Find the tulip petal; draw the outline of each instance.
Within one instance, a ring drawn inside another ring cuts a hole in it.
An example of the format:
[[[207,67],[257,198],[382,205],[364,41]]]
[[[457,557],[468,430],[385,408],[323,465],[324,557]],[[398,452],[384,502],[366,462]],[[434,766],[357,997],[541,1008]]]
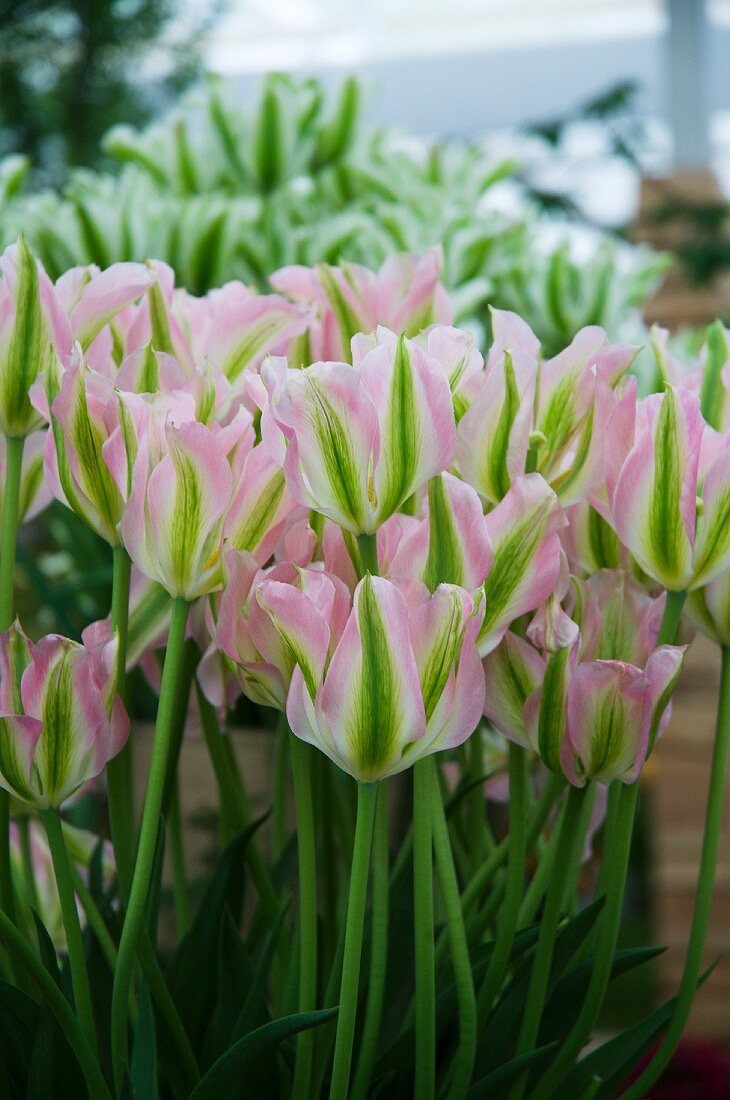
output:
[[[530,474],[517,479],[505,498],[487,517],[485,521],[493,552],[493,562],[484,584],[485,614],[479,637],[480,652],[483,657],[494,648],[515,619],[543,603],[555,588],[560,572],[560,542],[557,531],[565,525],[565,516],[555,494],[539,474]]]
[[[425,734],[425,717],[416,664],[409,637],[407,608],[403,596],[393,584],[381,578],[366,575],[356,588],[353,610],[331,662],[324,685],[317,696],[317,719],[329,730],[338,753],[348,761],[348,771],[363,782],[374,781],[396,770],[406,746]]]

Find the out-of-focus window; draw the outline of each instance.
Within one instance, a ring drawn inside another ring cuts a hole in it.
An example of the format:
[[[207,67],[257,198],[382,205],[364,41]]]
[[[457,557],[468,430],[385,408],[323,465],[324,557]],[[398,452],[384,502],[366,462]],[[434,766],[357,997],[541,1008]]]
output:
[[[295,68],[333,65],[339,67],[397,57],[430,56],[514,45],[550,45],[557,42],[656,34],[664,26],[663,0],[459,0],[233,0],[228,16],[219,25],[211,43],[210,64],[215,70],[236,74],[276,68]],[[714,0],[713,6],[730,19],[730,0]]]

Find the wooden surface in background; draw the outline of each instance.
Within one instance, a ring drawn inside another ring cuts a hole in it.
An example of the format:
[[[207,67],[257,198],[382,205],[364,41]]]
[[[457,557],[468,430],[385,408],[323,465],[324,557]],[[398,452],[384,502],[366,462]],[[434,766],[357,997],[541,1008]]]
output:
[[[675,994],[679,983],[690,928],[702,837],[707,789],[714,732],[716,690],[719,676],[719,648],[698,635],[690,648],[675,697],[672,718],[649,764],[646,781],[651,802],[650,839],[652,852],[653,892],[658,943],[666,944],[669,950],[660,960],[660,976],[665,997]],[[719,965],[698,993],[688,1030],[697,1035],[730,1037],[730,811],[730,798],[726,793],[726,807],[717,873],[711,926],[705,956],[705,966],[720,958]]]

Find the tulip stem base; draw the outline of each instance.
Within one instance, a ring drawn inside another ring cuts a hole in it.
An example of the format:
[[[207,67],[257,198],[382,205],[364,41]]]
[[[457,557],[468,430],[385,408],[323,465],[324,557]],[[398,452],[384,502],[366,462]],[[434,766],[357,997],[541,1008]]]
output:
[[[27,974],[58,1021],[81,1068],[91,1100],[111,1100],[111,1095],[93,1050],[62,990],[47,970],[41,960],[4,912],[0,911],[0,937],[18,964]]]
[[[110,829],[121,893],[124,900],[128,897],[131,884],[136,836],[134,813],[134,786],[133,737],[129,736],[121,750],[108,764],[106,768]],[[119,545],[113,548],[113,569],[111,619],[112,630],[116,632],[118,641],[116,673],[117,677],[117,693],[125,703],[126,669],[131,561],[125,549]]]
[[[436,1040],[435,1013],[435,956],[433,890],[433,844],[431,802],[437,782],[431,771],[432,761],[427,757],[416,762],[413,768],[414,805],[413,814],[413,868],[415,979],[415,1041],[416,1051],[414,1093],[416,1100],[431,1100],[435,1093],[435,1068]]]
[[[639,783],[621,785],[611,829],[607,834],[607,848],[604,864],[603,884],[606,901],[601,917],[595,960],[586,996],[577,1020],[562,1045],[556,1058],[531,1095],[531,1100],[545,1100],[553,1094],[587,1041],[599,1015],[610,980],[619,932],[636,811]]]
[[[680,987],[672,1017],[662,1044],[644,1071],[625,1093],[625,1100],[640,1100],[655,1083],[674,1055],[689,1017],[699,978],[703,952],[709,926],[722,821],[730,744],[730,647],[723,647],[721,679],[702,850],[691,933]]]
[[[459,1041],[452,1068],[451,1082],[448,1093],[448,1100],[463,1100],[469,1086],[475,1060],[477,1037],[477,1009],[469,951],[461,906],[459,888],[444,810],[435,772],[435,761],[427,756],[426,761],[431,765],[432,781],[432,816],[433,842],[438,880],[446,918],[446,927],[450,942],[452,966],[457,995],[459,1019]]]
[[[67,944],[76,1012],[80,1025],[92,1049],[97,1050],[97,1040],[93,1008],[86,961],[86,956],[73,884],[72,872],[64,837],[61,819],[58,809],[52,807],[42,812],[42,820],[48,839],[59,897]]]
[[[360,1046],[360,1053],[352,1090],[352,1100],[365,1100],[379,1041],[385,989],[387,965],[389,913],[389,845],[387,781],[383,781],[380,788],[374,828],[372,862],[372,911],[367,1003]]]
[[[19,511],[23,453],[25,440],[21,437],[6,437],[6,468],[3,503],[2,526],[0,533],[0,631],[5,631],[12,625],[14,612],[14,578]],[[10,866],[9,811],[9,794],[4,790],[0,790],[0,906],[14,923],[16,919],[14,894]]]
[[[318,928],[316,862],[316,846],[312,791],[312,748],[291,733],[291,751],[296,815],[299,882],[299,988],[298,1011],[303,1014],[315,1009],[317,995],[317,950]],[[293,1100],[308,1100],[311,1094],[314,1041],[314,1032],[310,1028],[297,1035],[296,1053],[292,1096]]]
[[[378,784],[359,783],[357,817],[349,890],[339,1008],[330,1092],[330,1100],[347,1100],[357,1008],[368,877],[378,791]]]
[[[506,890],[504,903],[502,907],[494,951],[478,999],[478,1014],[481,1025],[485,1023],[495,998],[501,987],[508,966],[514,940],[524,884],[526,851],[526,815],[527,763],[525,750],[521,746],[509,742],[509,843]]]
[[[154,863],[169,759],[175,736],[174,720],[185,660],[185,630],[189,606],[183,599],[177,598],[173,602],[152,753],[134,874],[120,942],[112,998],[112,1022],[111,1033],[113,1066],[116,1088],[120,1089],[127,1057],[127,1029],[126,1022],[129,991],[138,941],[143,924]]]
[[[555,940],[566,896],[567,883],[572,882],[573,869],[578,861],[583,841],[580,826],[586,789],[570,787],[560,826],[551,866],[556,868],[556,873],[551,876],[541,921],[537,945],[516,1052],[518,1056],[534,1048],[538,1036],[551,970]],[[516,1084],[510,1094],[510,1100],[518,1100],[523,1094],[527,1079],[525,1075]]]

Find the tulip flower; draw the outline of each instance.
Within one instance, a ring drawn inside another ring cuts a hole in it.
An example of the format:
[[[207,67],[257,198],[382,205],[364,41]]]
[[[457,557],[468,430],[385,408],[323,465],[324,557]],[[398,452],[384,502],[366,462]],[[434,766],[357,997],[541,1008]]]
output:
[[[413,342],[402,337],[396,344],[383,343],[368,353],[357,370],[343,363],[317,363],[305,369],[286,372],[281,362],[269,361],[261,370],[271,398],[271,416],[287,441],[284,471],[290,492],[301,505],[317,510],[353,534],[373,533],[418,489],[451,464],[455,449],[454,418],[449,384],[437,364]]]
[[[607,784],[617,779],[628,784],[636,780],[657,738],[665,728],[671,713],[669,698],[681,670],[684,648],[663,645],[651,655],[644,670],[620,661],[600,660],[581,663],[572,675],[568,697],[568,737],[564,743],[563,765],[570,782],[579,785],[591,779]]]
[[[616,399],[613,389],[636,355],[636,349],[625,345],[608,345],[604,331],[596,327],[583,328],[565,350],[550,360],[539,360],[539,344],[526,324],[514,314],[496,310],[492,312],[494,336],[485,371],[469,407],[459,422],[459,467],[465,479],[476,488],[486,503],[497,503],[503,498],[514,478],[532,469],[542,474],[566,506],[582,500],[601,482],[603,430]]]
[[[228,550],[224,554],[225,587],[218,601],[217,618],[212,630],[216,642],[235,668],[242,689],[254,702],[284,710],[294,668],[298,665],[304,669],[310,685],[317,683],[342,634],[350,609],[350,593],[339,578],[320,569],[301,569],[283,561],[263,571],[249,554]]]
[[[669,719],[671,695],[681,670],[685,647],[657,646],[665,597],[652,598],[623,570],[606,570],[590,578],[582,588],[575,613],[582,619],[583,634],[573,633],[564,646],[552,652],[543,652],[527,639],[510,632],[484,662],[486,680],[485,715],[512,741],[535,750],[552,771],[565,774],[575,786],[594,778],[606,784],[616,779],[633,783]]]
[[[0,258],[0,434],[24,438],[41,425],[43,419],[31,405],[29,392],[35,382],[57,358],[64,360],[71,350],[72,338],[70,326],[62,305],[50,281],[21,236],[18,244],[7,248]]]
[[[431,595],[423,588],[418,599],[410,592],[408,602],[395,583],[366,574],[355,589],[352,608],[337,646],[322,675],[317,675],[322,662],[303,661],[294,667],[287,702],[287,717],[294,733],[324,751],[336,764],[362,782],[372,782],[406,769],[424,755],[461,744],[476,729],[483,701],[483,674],[475,643],[481,617],[468,594],[457,586],[442,585]],[[323,652],[313,629],[306,655]],[[280,611],[269,604],[268,612],[275,622]]]
[[[50,502],[52,497],[49,486],[44,478],[43,459],[47,434],[44,429],[32,433],[26,438],[23,452],[18,522],[30,520],[40,513]],[[4,514],[3,509],[6,473],[6,439],[0,435],[0,515]]]
[[[0,785],[11,794],[37,808],[60,807],[82,784],[95,777],[123,746],[129,731],[128,716],[116,693],[115,665],[116,639],[100,649],[90,649],[57,635],[48,635],[33,645],[17,624],[0,635]]]
[[[47,390],[51,412],[52,431],[47,438],[45,468],[47,481],[54,496],[72,509],[98,534],[113,547],[119,542],[118,528],[124,505],[124,499],[104,459],[111,434],[119,430],[119,402],[112,383],[103,375],[89,370],[85,362],[77,356],[59,378],[58,372],[48,371]]]
[[[339,268],[319,263],[314,269],[293,265],[274,273],[270,278],[271,286],[297,303],[317,306],[319,318],[310,335],[310,348],[316,359],[349,361],[351,339],[359,333],[370,333],[380,325],[412,337],[435,322],[447,324],[452,320],[452,311],[445,291],[440,282],[441,250],[434,249],[422,258],[404,254],[389,257],[377,273],[357,264],[343,263]]]
[[[730,566],[730,434],[719,435],[703,421],[699,398],[689,390],[669,388],[638,403],[634,386],[627,392],[612,414],[606,441],[606,497],[594,501],[614,527],[622,541],[646,573],[669,591],[700,588],[717,577]]]

